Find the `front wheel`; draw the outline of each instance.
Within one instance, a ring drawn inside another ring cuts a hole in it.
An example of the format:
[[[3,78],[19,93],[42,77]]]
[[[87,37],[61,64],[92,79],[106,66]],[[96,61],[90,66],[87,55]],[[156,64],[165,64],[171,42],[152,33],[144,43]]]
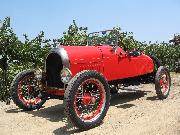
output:
[[[46,100],[39,97],[40,93],[40,91],[37,85],[38,82],[37,81],[34,77],[35,77],[34,72],[33,70],[27,70],[20,73],[16,76],[11,84],[10,90],[11,96],[15,104],[20,108],[27,111],[33,110],[37,108],[39,108],[44,104]]]
[[[156,93],[159,99],[164,99],[168,97],[170,90],[171,83],[171,79],[170,74],[167,68],[163,66],[160,66],[157,71],[155,78],[155,87]]]
[[[92,128],[100,124],[104,118],[106,114],[109,107],[110,101],[110,95],[109,86],[107,82],[102,75],[95,71],[90,71],[86,70],[79,73],[69,82],[67,88],[65,92],[65,99],[64,97],[65,109],[66,113],[69,119],[75,126],[84,130]]]

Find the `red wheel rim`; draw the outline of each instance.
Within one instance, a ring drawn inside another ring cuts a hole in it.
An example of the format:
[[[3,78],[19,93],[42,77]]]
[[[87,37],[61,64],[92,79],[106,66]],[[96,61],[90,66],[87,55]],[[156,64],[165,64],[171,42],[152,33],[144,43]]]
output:
[[[165,73],[161,75],[159,82],[161,90],[164,95],[167,95],[169,91],[169,76]]]
[[[106,100],[106,93],[103,85],[99,80],[95,79],[89,79],[87,80],[86,80],[81,84],[76,92],[74,103],[75,111],[77,115],[81,120],[86,121],[93,121],[99,118],[101,114],[104,109],[105,104]]]
[[[33,89],[36,84],[35,83],[34,76],[32,75],[28,76],[27,76],[22,79],[18,84],[18,96],[21,101],[26,105],[37,105],[40,101],[41,103],[41,99],[37,97],[38,93],[37,95],[38,91],[36,91]]]

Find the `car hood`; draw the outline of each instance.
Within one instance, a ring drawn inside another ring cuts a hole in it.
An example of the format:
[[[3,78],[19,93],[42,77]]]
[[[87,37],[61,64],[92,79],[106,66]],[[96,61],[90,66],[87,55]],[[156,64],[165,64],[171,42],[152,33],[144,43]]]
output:
[[[68,55],[70,63],[71,64],[76,64],[91,63],[96,63],[101,61],[102,59],[102,53],[100,49],[96,46],[63,46],[63,47],[66,51]]]

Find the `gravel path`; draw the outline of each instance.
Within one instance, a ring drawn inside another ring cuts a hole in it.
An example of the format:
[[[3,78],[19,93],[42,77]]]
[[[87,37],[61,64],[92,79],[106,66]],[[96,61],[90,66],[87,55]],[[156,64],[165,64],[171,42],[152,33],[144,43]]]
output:
[[[45,103],[44,107],[39,110],[28,112],[24,112],[17,108],[14,104],[6,105],[0,102],[0,134],[3,135],[53,135],[69,134],[94,135],[103,135],[107,134],[116,135],[180,135],[180,74],[172,74],[172,90],[168,99],[164,100],[158,100],[155,93],[153,84],[147,84],[140,88],[141,91],[133,92],[121,91],[117,94],[113,95],[112,94],[111,105],[105,118],[103,123],[99,126],[95,128],[83,132],[77,129],[68,123],[64,115],[63,101],[59,100],[50,100]]]

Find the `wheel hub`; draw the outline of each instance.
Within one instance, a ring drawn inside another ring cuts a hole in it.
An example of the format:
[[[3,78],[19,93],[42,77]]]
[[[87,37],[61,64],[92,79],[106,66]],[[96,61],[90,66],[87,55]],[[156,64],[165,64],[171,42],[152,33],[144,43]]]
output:
[[[87,106],[91,103],[95,103],[96,102],[96,98],[91,96],[90,93],[85,93],[82,100],[83,104]]]

